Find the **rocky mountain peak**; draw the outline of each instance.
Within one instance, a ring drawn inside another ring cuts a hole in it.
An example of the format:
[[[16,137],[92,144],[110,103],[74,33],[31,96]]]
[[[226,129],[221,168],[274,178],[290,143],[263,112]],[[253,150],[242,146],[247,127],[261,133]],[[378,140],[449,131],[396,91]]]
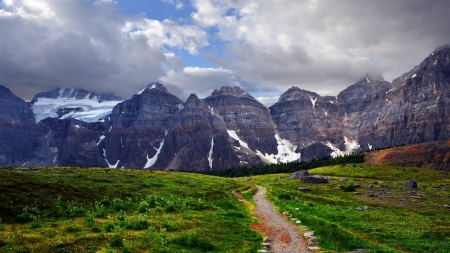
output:
[[[59,88],[48,91],[39,93],[35,95],[31,102],[33,105],[40,100],[38,99],[50,99],[57,100],[55,99],[70,100],[89,100],[98,101],[99,103],[109,101],[121,101],[125,100],[123,97],[117,96],[112,93],[104,93],[100,95],[96,94],[97,93],[87,91],[83,89],[71,88],[73,89]]]
[[[279,102],[290,100],[293,100],[306,98],[310,99],[312,97],[321,97],[317,93],[301,89],[297,87],[293,86],[290,88],[287,91],[281,95],[278,101]]]
[[[365,77],[361,78],[357,83],[372,83],[381,82],[385,82],[384,78],[380,75],[372,74],[366,74]]]
[[[228,95],[238,97],[244,97],[253,98],[252,96],[237,86],[232,87],[230,86],[224,86],[219,89],[221,90],[216,89],[212,92],[211,96]]]
[[[203,108],[208,109],[208,106],[205,102],[198,98],[195,94],[191,94],[186,101],[184,105],[185,108]]]
[[[4,119],[23,122],[33,121],[33,114],[31,110],[29,105],[23,100],[17,96],[6,87],[0,85],[0,119]]]
[[[166,93],[169,93],[165,86],[163,84],[156,82],[152,82],[154,83],[151,83],[144,87],[141,91],[137,93],[137,95],[141,95],[144,91],[154,89],[156,89]]]

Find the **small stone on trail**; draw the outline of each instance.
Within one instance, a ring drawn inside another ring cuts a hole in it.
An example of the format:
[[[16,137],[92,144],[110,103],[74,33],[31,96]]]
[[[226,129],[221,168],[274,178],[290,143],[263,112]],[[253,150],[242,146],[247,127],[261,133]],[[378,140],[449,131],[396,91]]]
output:
[[[311,189],[306,187],[299,187],[298,190],[303,192],[307,192],[311,191]]]
[[[271,241],[270,237],[266,237],[263,241],[265,243],[270,243]]]
[[[443,207],[447,209],[450,209],[450,205],[444,204],[443,203]]]
[[[358,208],[354,208],[358,211],[362,211],[364,209],[360,207],[356,207]]]
[[[258,252],[264,253],[268,253],[270,251],[264,250],[258,250]]]
[[[305,238],[306,237],[309,237],[314,236],[314,231],[310,231],[312,232],[308,232],[304,233]]]
[[[349,180],[345,178],[341,178],[340,180],[339,178],[339,182],[343,182],[344,183],[348,181]]]
[[[356,195],[357,194],[362,194],[359,192],[353,192],[351,193]]]

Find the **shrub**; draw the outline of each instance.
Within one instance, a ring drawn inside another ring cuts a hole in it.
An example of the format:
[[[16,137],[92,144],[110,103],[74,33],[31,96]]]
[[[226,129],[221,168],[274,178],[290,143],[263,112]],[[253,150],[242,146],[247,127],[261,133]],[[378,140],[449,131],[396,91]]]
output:
[[[70,225],[65,228],[65,232],[72,233],[80,232],[83,230],[79,227],[73,226]]]
[[[110,246],[113,247],[122,247],[124,246],[123,241],[120,235],[121,234],[114,234],[112,238],[110,240]]]
[[[71,211],[70,216],[73,217],[82,217],[86,214],[87,210],[83,208],[75,208]]]
[[[292,198],[289,194],[283,193],[284,194],[279,194],[278,198],[281,199],[287,200],[291,200]]]
[[[148,209],[148,205],[140,205],[138,208],[139,213],[146,213]]]
[[[126,218],[125,214],[122,212],[118,214],[117,219],[117,220],[122,221],[124,221]]]
[[[174,206],[173,205],[169,205],[165,210],[167,212],[174,212],[176,210]]]
[[[109,199],[106,198],[102,200],[101,199],[100,204],[107,207],[111,206],[112,203],[111,202]]]
[[[125,245],[122,250],[121,253],[132,253],[130,249]]]
[[[147,220],[143,220],[143,219],[138,221],[134,224],[133,229],[138,230],[145,230],[149,228],[149,224]]]
[[[16,251],[16,252],[21,253],[26,253],[30,252],[30,249],[26,246],[21,246],[17,248]]]
[[[34,222],[30,222],[30,228],[34,229],[42,227],[42,224],[39,222],[38,222],[32,221]]]
[[[16,217],[16,221],[19,223],[27,223],[32,221],[33,219],[33,215],[31,213],[25,212],[21,214],[20,214]]]
[[[114,228],[114,224],[110,223],[107,223],[103,228],[103,230],[107,232],[111,232],[114,231],[115,227]]]
[[[91,231],[95,233],[97,233],[101,232],[101,230],[99,226],[97,225],[95,225],[91,227]]]
[[[115,202],[113,205],[113,209],[117,211],[127,210],[126,209],[126,205],[123,203]]]
[[[194,248],[204,252],[211,251],[215,249],[214,245],[213,245],[207,241],[199,239],[198,236],[189,234],[190,235],[177,237],[172,240],[172,242],[186,248],[190,249],[194,249]]]
[[[342,186],[340,186],[340,190],[341,189],[345,192],[355,192],[356,190],[356,189],[353,183],[350,183],[350,184]]]
[[[106,218],[107,214],[107,212],[105,210],[101,209],[99,210],[97,210],[94,215],[96,219],[97,218]]]

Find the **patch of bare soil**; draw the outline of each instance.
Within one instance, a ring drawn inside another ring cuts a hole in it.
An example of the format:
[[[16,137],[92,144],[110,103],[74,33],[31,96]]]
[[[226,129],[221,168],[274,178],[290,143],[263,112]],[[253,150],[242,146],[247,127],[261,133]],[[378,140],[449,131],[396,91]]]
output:
[[[305,253],[309,252],[307,248],[306,243],[298,227],[286,220],[286,218],[277,212],[272,204],[265,198],[266,192],[265,187],[257,186],[257,191],[253,197],[254,201],[256,207],[254,211],[255,214],[261,222],[263,233],[270,238],[270,252],[281,253]]]

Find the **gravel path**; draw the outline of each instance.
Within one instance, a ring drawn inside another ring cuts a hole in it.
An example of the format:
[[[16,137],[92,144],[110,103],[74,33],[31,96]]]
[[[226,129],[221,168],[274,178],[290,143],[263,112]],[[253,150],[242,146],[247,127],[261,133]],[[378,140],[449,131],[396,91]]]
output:
[[[305,241],[301,235],[299,228],[292,223],[286,220],[286,218],[277,212],[272,204],[265,198],[266,192],[265,187],[257,186],[257,191],[253,197],[254,202],[256,206],[255,213],[256,215],[262,223],[264,231],[267,237],[269,237],[271,241],[270,243],[271,247],[270,252],[279,253],[309,253]]]

